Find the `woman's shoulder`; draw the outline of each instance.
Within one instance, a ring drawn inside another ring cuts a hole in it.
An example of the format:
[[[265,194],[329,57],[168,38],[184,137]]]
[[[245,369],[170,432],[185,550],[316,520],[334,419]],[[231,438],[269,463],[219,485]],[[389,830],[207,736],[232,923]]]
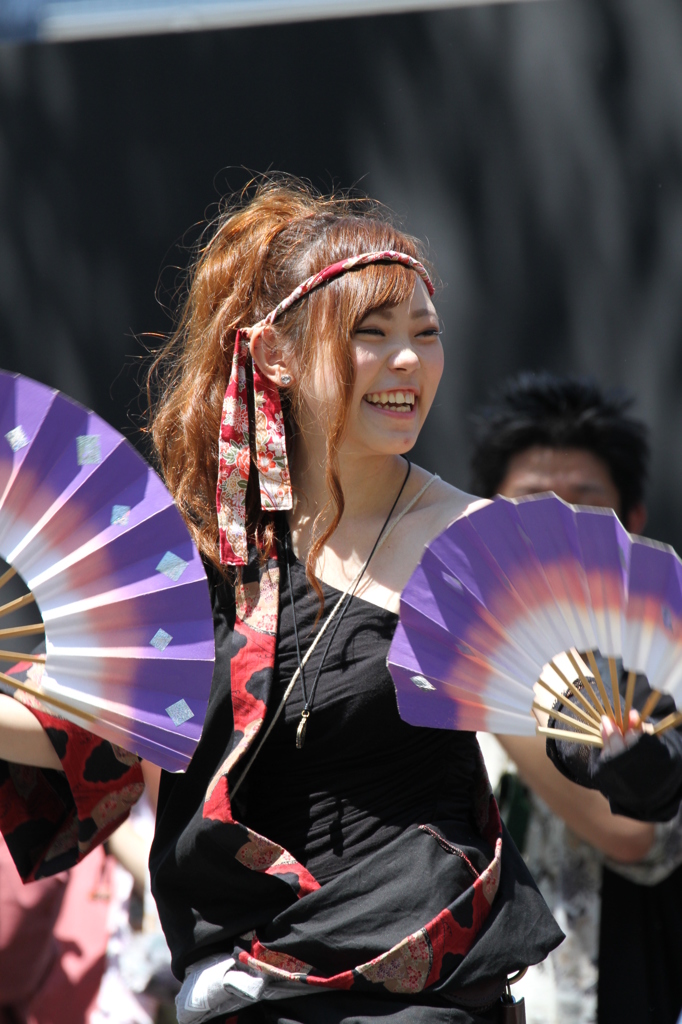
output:
[[[466,492],[421,468],[414,465],[412,473],[414,477],[412,489],[414,493],[409,497],[414,497],[424,488],[423,493],[408,514],[413,516],[413,526],[421,519],[420,535],[425,545],[440,533],[457,518],[487,503],[487,499],[482,499]]]
[[[379,553],[369,577],[358,590],[359,594],[392,611],[397,611],[400,594],[420,560],[425,546],[437,536],[456,518],[475,507],[481,500],[457,488],[417,466],[413,466],[402,506],[405,514]]]

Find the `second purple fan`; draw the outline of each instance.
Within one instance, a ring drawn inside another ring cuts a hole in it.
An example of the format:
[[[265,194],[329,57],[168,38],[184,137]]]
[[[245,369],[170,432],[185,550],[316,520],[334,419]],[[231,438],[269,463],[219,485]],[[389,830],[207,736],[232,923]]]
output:
[[[572,696],[570,711],[563,722],[581,743],[601,745],[600,719],[605,713],[621,727],[632,706],[636,675],[644,674],[652,690],[642,715],[650,714],[662,692],[669,693],[680,707],[682,695],[682,563],[671,547],[629,535],[611,510],[571,506],[552,494],[513,500],[499,498],[460,517],[429,545],[401,597],[400,621],[387,659],[395,684],[401,717],[413,725],[526,735],[536,732],[537,722],[532,711],[550,707],[554,699],[569,690]],[[619,696],[617,680],[622,666],[628,674],[625,696]],[[655,731],[678,724],[678,716],[669,716]]]
[[[212,612],[204,567],[181,516],[162,481],[123,436],[94,414],[60,393],[27,378],[0,372],[0,555],[9,566],[0,583],[18,573],[26,587],[25,597],[0,604],[0,661],[19,663],[0,675],[5,684],[34,691],[47,706],[98,735],[169,770],[185,769],[200,738],[210,689],[214,659]],[[41,621],[34,625],[10,625],[22,601],[24,606],[35,602]],[[22,657],[16,649],[26,635],[38,640],[44,631],[46,653]],[[22,660],[34,665],[21,683]]]

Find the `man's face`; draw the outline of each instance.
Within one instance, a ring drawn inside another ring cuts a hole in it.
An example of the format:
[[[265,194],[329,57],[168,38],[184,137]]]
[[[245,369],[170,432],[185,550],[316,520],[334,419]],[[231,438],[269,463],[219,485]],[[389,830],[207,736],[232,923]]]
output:
[[[620,517],[621,511],[621,499],[606,463],[588,450],[573,448],[561,449],[537,445],[518,453],[509,460],[506,473],[499,487],[499,494],[509,497],[518,497],[551,490],[568,503],[612,508]]]

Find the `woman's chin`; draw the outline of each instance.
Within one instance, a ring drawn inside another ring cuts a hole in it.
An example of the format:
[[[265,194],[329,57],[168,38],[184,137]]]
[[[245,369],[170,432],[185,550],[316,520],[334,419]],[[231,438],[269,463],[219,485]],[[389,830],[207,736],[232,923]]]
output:
[[[369,457],[382,456],[403,455],[410,451],[415,445],[417,438],[416,434],[396,436],[377,436],[368,432],[357,438],[356,443],[350,442],[343,446],[347,452],[354,450]]]
[[[401,455],[411,450],[416,443],[421,427],[418,417],[413,413],[403,417],[396,415],[377,414],[373,409],[367,415],[358,417],[351,432],[357,443],[377,454],[392,455]]]

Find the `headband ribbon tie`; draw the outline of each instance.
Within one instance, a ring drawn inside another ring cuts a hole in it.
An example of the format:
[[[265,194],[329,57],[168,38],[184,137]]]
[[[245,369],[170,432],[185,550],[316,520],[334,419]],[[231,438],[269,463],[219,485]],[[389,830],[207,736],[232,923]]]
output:
[[[258,472],[261,509],[265,511],[279,511],[292,509],[292,494],[286,447],[285,428],[278,387],[264,376],[252,360],[250,376],[247,365],[251,359],[248,340],[256,328],[269,326],[292,305],[321,285],[351,270],[380,262],[399,263],[415,271],[423,280],[430,295],[434,295],[434,287],[424,266],[410,255],[391,250],[361,254],[330,265],[304,281],[254,327],[238,330],[235,339],[231,371],[223,403],[219,440],[219,464],[217,490],[217,507],[220,542],[220,559],[223,564],[246,565],[248,560],[248,541],[246,525],[246,494],[253,452]],[[255,418],[255,437],[251,443],[249,419],[249,375],[253,381],[253,407]]]
[[[248,363],[250,355],[245,331],[238,330],[235,339],[231,372],[223,403],[219,444],[219,466],[217,492],[217,503],[220,543],[220,557],[223,564],[246,565],[248,558],[248,541],[246,527],[246,494],[252,457],[252,447],[250,435],[248,392]],[[258,471],[261,509],[269,511],[284,510],[292,508],[292,496],[286,449],[284,420],[277,386],[262,375],[254,362],[252,367],[255,425],[254,452]]]

